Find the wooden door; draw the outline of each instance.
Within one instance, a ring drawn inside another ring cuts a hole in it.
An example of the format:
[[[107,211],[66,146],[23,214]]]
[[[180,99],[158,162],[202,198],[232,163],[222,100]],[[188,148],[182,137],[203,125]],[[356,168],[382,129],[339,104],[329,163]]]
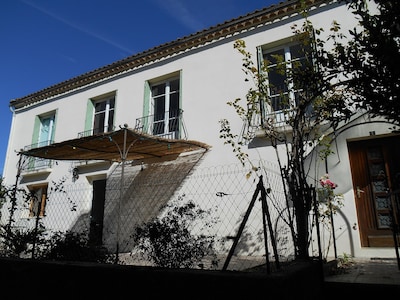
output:
[[[389,208],[394,197],[391,196],[391,192],[400,188],[400,137],[396,136],[386,136],[386,137],[357,141],[348,142],[349,154],[355,201],[356,206],[361,243],[361,247],[393,247],[394,243],[393,234],[391,228],[391,216]]]
[[[93,245],[102,245],[103,220],[104,216],[104,210],[106,187],[106,179],[97,180],[93,181],[93,190],[92,207],[90,217],[90,226],[89,239],[89,243]]]

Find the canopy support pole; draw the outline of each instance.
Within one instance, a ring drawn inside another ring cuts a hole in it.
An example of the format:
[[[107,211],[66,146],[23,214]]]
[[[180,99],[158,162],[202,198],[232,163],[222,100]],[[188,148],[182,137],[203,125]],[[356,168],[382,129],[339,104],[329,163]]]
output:
[[[128,148],[127,146],[127,137],[128,125],[124,123],[124,127],[119,127],[124,130],[123,148],[121,149],[118,144],[113,140],[112,140],[116,145],[119,151],[121,160],[121,164],[120,188],[120,192],[117,210],[117,226],[116,241],[115,264],[119,264],[119,247],[120,231],[121,225],[120,227],[121,217],[121,204],[123,200],[124,183],[125,164],[129,151],[132,146],[137,140],[132,141]]]

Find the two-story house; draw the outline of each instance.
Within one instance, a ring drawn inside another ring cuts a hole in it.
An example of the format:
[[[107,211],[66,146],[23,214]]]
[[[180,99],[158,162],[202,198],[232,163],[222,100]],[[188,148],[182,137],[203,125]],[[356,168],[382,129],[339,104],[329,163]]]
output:
[[[304,21],[299,1],[290,0],[258,10],[170,42],[158,46],[20,98],[9,101],[13,115],[3,176],[6,184],[15,184],[37,196],[30,199],[20,198],[26,205],[15,211],[15,226],[31,226],[38,215],[47,228],[53,230],[86,230],[92,242],[104,245],[111,251],[127,253],[133,248],[129,237],[136,226],[157,215],[164,205],[179,198],[188,198],[208,208],[215,208],[220,223],[214,226],[214,233],[222,237],[234,235],[255,190],[256,182],[246,178],[247,170],[241,166],[231,149],[220,137],[220,119],[231,119],[232,130],[240,136],[246,126],[226,102],[244,97],[254,83],[243,80],[242,57],[233,47],[235,40],[242,39],[255,60],[278,52],[287,60],[302,59],[292,28],[293,24],[301,25]],[[344,206],[334,215],[334,248],[331,229],[322,228],[322,249],[331,256],[344,253],[357,257],[391,257],[395,255],[386,190],[394,186],[400,167],[395,157],[400,149],[399,137],[391,131],[391,125],[381,120],[370,118],[367,113],[359,111],[352,117],[351,121],[328,133],[333,136],[334,154],[329,157],[326,165],[320,164],[315,170],[315,181],[329,169],[330,178],[338,184],[336,191],[342,194]],[[326,28],[325,38],[333,21],[338,21],[344,33],[356,26],[357,21],[344,2],[307,0],[309,19],[317,28]],[[255,142],[243,147],[251,159],[264,168],[266,184],[271,187],[283,210],[282,184],[276,166],[275,149],[263,142],[264,136],[254,135]],[[254,238],[260,227],[248,230],[248,240],[240,243],[241,251],[247,255],[258,252],[262,256],[262,244]],[[9,221],[9,207],[5,206],[2,212],[2,225]],[[272,213],[275,226],[286,224],[279,219],[280,211]],[[279,114],[279,105],[272,106],[267,113]]]

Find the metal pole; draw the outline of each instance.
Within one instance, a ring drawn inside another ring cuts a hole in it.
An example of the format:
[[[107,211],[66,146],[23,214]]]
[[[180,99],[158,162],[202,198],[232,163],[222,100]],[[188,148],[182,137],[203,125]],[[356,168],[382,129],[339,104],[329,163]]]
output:
[[[331,199],[331,197],[328,198],[329,211],[331,224],[332,234],[334,250],[334,255],[336,260],[338,258],[337,253],[336,241],[335,232],[334,222],[333,215]]]
[[[121,206],[123,200],[124,180],[125,164],[129,150],[134,145],[137,140],[132,141],[127,148],[127,141],[128,125],[124,123],[123,127],[119,126],[124,131],[123,144],[122,150],[119,145],[116,141],[114,141],[110,135],[109,140],[115,144],[120,154],[121,161],[121,165],[120,188],[120,192],[117,210],[117,231],[116,236],[117,234],[116,241],[115,264],[118,264],[119,258],[119,240],[120,238]]]
[[[11,239],[11,231],[12,223],[14,222],[13,217],[14,219],[14,213],[16,209],[17,201],[17,196],[16,196],[19,179],[21,175],[22,167],[22,158],[23,154],[19,152],[19,153],[16,154],[20,156],[18,161],[16,178],[12,193],[11,202],[10,214],[9,218],[9,222],[6,231],[7,229],[7,237]]]
[[[265,195],[262,191],[264,189],[261,189],[261,194],[262,212],[263,227],[264,237],[264,243],[266,259],[266,265],[267,273],[270,274],[271,272],[269,257],[268,237],[267,229],[267,225],[266,216],[268,212],[268,208],[266,206]],[[271,240],[275,237],[271,236]],[[260,178],[260,183],[261,181],[261,176]]]
[[[237,234],[235,238],[232,246],[228,254],[228,256],[226,260],[222,269],[222,270],[226,270],[233,255],[236,247],[238,243],[250,214],[255,202],[257,198],[257,196],[260,191],[260,186],[258,183],[257,186],[256,190],[253,195],[252,199],[249,205],[245,215],[240,226]]]
[[[119,247],[120,231],[121,211],[121,203],[123,199],[124,176],[125,163],[127,155],[126,145],[127,137],[127,126],[124,126],[123,131],[124,129],[124,133],[123,148],[121,154],[121,164],[122,162],[121,169],[120,190],[120,195],[118,203],[118,208],[117,215],[118,213],[117,220],[117,232],[116,251],[115,264],[118,264],[119,260]]]
[[[262,177],[261,175],[260,178],[260,182],[261,198],[263,210],[263,215],[266,215],[268,224],[268,226],[270,233],[270,237],[274,255],[275,259],[275,264],[277,269],[280,269],[279,257],[275,238],[272,227],[272,223],[269,210],[268,204],[266,199],[267,197],[267,193],[263,184]]]

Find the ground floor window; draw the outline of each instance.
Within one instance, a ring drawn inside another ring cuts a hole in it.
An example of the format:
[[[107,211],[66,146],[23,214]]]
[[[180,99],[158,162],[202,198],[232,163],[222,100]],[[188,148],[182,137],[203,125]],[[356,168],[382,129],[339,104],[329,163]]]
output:
[[[47,184],[45,185],[37,186],[29,188],[29,217],[44,217],[45,215],[45,210],[47,199]]]

